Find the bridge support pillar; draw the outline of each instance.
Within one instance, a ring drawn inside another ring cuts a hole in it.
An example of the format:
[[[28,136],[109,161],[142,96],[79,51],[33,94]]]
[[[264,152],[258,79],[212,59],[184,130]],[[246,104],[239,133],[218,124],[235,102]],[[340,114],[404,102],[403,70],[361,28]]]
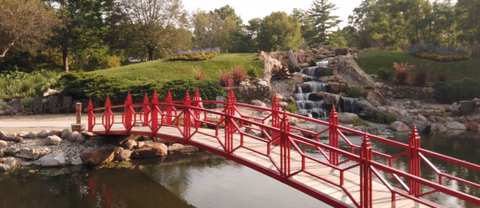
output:
[[[111,104],[108,94],[106,99],[105,106],[105,111],[103,116],[102,117],[102,123],[104,127],[106,135],[107,134],[108,134],[111,128],[113,122],[111,120],[114,115],[111,112]]]
[[[183,108],[184,114],[183,122],[184,128],[184,139],[188,141],[191,135],[191,114],[190,110],[191,104],[191,99],[187,90],[186,92],[184,104],[184,110]]]
[[[226,154],[230,155],[233,150],[233,135],[235,128],[234,123],[235,121],[231,118],[236,115],[235,114],[235,105],[234,107],[235,101],[235,96],[232,89],[231,88],[228,98],[227,105],[225,109],[225,144]]]
[[[281,152],[280,150],[281,164],[281,176],[284,181],[286,181],[290,175],[291,168],[290,167],[290,160],[291,142],[289,138],[290,128],[290,122],[289,120],[286,112],[284,112],[282,122],[280,125],[282,130],[280,136],[280,144]]]
[[[143,107],[142,112],[143,112],[142,119],[142,125],[145,126],[149,126],[149,119],[150,109],[150,105],[147,93],[145,93],[145,95],[143,103]]]
[[[281,120],[280,113],[280,105],[278,100],[276,94],[275,95],[272,104],[272,115],[271,113],[272,119],[272,127],[274,127],[280,129],[281,129],[280,120]],[[273,131],[272,132],[272,140],[275,141],[271,143],[274,145],[279,145],[281,142],[281,132]]]
[[[155,135],[158,130],[158,104],[159,104],[158,100],[158,96],[156,91],[155,89],[153,94],[152,101],[151,118],[151,124],[150,128],[152,132],[152,137],[155,137]]]
[[[329,117],[329,144],[330,146],[338,149],[339,147],[338,135],[337,128],[339,123],[338,116],[338,115],[335,109],[335,105],[334,107],[333,105],[331,113]],[[330,163],[333,165],[338,165],[339,163],[339,157],[338,153],[330,151],[332,152],[329,153],[330,159]]]
[[[360,207],[365,208],[371,208],[372,206],[372,173],[370,165],[371,167],[372,155],[372,148],[368,137],[366,133],[365,134],[364,139],[362,144],[361,147],[360,156],[361,160],[360,171]]]
[[[91,99],[89,99],[88,110],[88,131],[91,132],[93,131],[93,128],[95,124],[94,119],[95,116],[93,112],[93,105]]]
[[[132,99],[129,91],[128,93],[125,102],[124,112],[123,119],[123,123],[125,128],[127,132],[127,134],[130,134],[130,131],[132,127],[132,114],[133,114],[131,106],[132,104]]]
[[[173,121],[172,116],[172,109],[173,99],[169,88],[166,98],[166,104],[167,102],[166,110],[166,124],[168,125],[172,125]]]
[[[410,174],[415,176],[420,177],[421,171],[421,159],[419,154],[420,144],[420,138],[415,125],[414,124],[412,131],[412,132],[409,138],[409,145],[410,149],[409,158],[409,172]],[[418,197],[421,193],[420,185],[417,181],[410,180],[409,184],[409,188],[410,188],[409,194]]]

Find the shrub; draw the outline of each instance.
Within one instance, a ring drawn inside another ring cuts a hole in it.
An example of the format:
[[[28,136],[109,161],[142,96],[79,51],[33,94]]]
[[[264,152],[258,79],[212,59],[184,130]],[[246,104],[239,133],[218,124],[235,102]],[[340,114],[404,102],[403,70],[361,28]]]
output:
[[[448,75],[446,73],[442,72],[443,73],[439,73],[438,78],[439,81],[442,82],[446,82],[448,79]]]
[[[291,113],[297,113],[297,107],[295,103],[288,103],[286,107],[286,110]]]
[[[472,53],[468,50],[463,48],[457,48],[450,46],[442,46],[422,45],[415,45],[409,48],[409,53],[416,57],[426,59],[443,62],[448,62],[466,60],[470,59]]]
[[[25,108],[31,108],[33,105],[33,98],[27,97],[29,98],[23,98],[21,101],[22,106]]]
[[[386,121],[386,116],[382,114],[377,114],[377,122],[380,123],[386,123],[387,119]]]
[[[226,87],[234,87],[234,81],[231,74],[228,72],[222,70],[218,73],[220,73],[219,78],[220,79],[219,82],[221,86]]]
[[[418,69],[420,70],[416,70],[415,74],[415,78],[414,82],[415,86],[422,87],[426,86],[426,84],[428,80],[428,73],[427,71],[423,69]]]
[[[248,69],[247,71],[247,75],[251,78],[249,79],[256,79],[254,78],[258,77],[258,75],[255,69]]]
[[[225,92],[224,92],[222,87],[218,83],[213,80],[175,80],[164,83],[158,91],[160,99],[165,99],[167,93],[169,89],[173,99],[176,100],[184,100],[187,89],[191,98],[193,99],[195,88],[198,87],[199,92],[203,100],[215,100],[217,96],[225,96]]]
[[[241,66],[237,65],[231,69],[231,76],[233,80],[234,84],[234,85],[238,85],[246,79],[246,75],[244,71]]]
[[[434,87],[435,91],[434,97],[440,102],[449,104],[463,100],[469,100],[480,97],[480,81],[470,78],[465,78],[461,80],[455,80],[443,82],[436,83]]]
[[[197,80],[201,80],[205,79],[205,75],[204,71],[202,67],[198,67],[200,68],[193,68],[194,79]]]
[[[362,92],[361,88],[354,86],[350,87],[349,88],[349,93],[350,97],[357,98],[361,97]]]
[[[386,121],[388,124],[392,124],[393,122],[397,121],[396,115],[392,114],[388,114],[386,117]]]
[[[121,58],[115,55],[111,56],[109,58],[107,67],[110,68],[116,67],[120,67],[121,65],[121,60],[122,62]]]
[[[394,65],[395,70],[396,68],[396,79],[399,84],[404,85],[409,83],[410,79],[410,74],[409,70],[413,67],[412,65],[408,65],[408,61],[407,63],[401,63],[399,64],[395,62]]]
[[[339,47],[335,49],[335,54],[336,56],[341,55],[347,55],[349,52],[348,48],[340,47]]]
[[[377,76],[378,74],[379,78],[385,81],[387,81],[391,79],[392,78],[395,71],[391,69],[384,68],[380,68],[378,71]]]
[[[353,120],[352,123],[354,126],[369,126],[369,124],[367,122],[360,118],[357,118]]]

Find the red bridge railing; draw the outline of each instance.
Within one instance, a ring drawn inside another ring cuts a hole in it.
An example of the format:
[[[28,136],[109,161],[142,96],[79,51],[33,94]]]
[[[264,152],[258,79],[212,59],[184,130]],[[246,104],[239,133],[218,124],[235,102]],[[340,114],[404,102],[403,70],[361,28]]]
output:
[[[337,113],[333,107],[328,122],[290,113],[281,110],[278,100],[274,98],[271,109],[264,108],[235,102],[235,96],[231,90],[227,102],[209,101],[202,101],[197,88],[192,101],[187,90],[184,101],[173,101],[169,90],[165,102],[159,102],[156,91],[154,91],[151,103],[146,94],[143,103],[134,105],[129,92],[123,105],[112,106],[108,95],[104,107],[94,109],[91,100],[88,106],[88,131],[101,134],[140,134],[154,137],[160,133],[163,127],[174,127],[184,138],[168,137],[176,142],[191,143],[190,139],[195,134],[201,134],[216,139],[222,150],[216,149],[205,145],[192,143],[207,150],[227,157],[234,160],[241,161],[231,154],[235,152],[240,148],[244,148],[267,158],[275,168],[275,172],[246,161],[241,162],[246,165],[274,178],[284,182],[331,205],[340,205],[334,200],[301,184],[296,183],[290,179],[300,173],[309,175],[326,182],[343,190],[356,207],[372,207],[372,189],[373,175],[381,183],[385,185],[391,193],[391,205],[395,208],[395,201],[399,195],[430,207],[438,207],[435,203],[424,197],[437,192],[451,196],[480,207],[480,198],[474,195],[468,194],[444,185],[445,179],[466,185],[473,188],[480,188],[480,184],[457,176],[450,175],[439,170],[428,158],[433,158],[455,164],[464,168],[480,171],[480,165],[470,163],[420,148],[420,138],[414,125],[408,144],[399,142],[345,127],[339,125]],[[360,200],[356,200],[351,191],[344,187],[345,181],[344,176],[346,172],[355,168],[360,168]],[[339,171],[340,175],[340,181],[333,181],[311,171],[307,165],[307,161],[323,165]],[[400,148],[405,150],[399,154],[391,155],[374,149],[371,144],[372,140]],[[303,129],[296,126],[290,126],[290,119],[295,119],[325,127],[324,130],[316,131]],[[243,140],[247,137],[266,144],[266,151],[262,152],[246,145]],[[422,162],[436,174],[439,180],[433,181],[422,178],[421,171]],[[408,157],[408,171],[397,170],[393,165],[393,161],[403,156]],[[269,113],[263,118],[243,114],[238,108],[245,108],[259,110]],[[295,168],[291,166],[291,159],[292,149],[301,156],[302,166]],[[220,104],[225,106],[222,112],[203,108],[203,104]],[[354,144],[345,134],[364,137],[361,145]],[[204,132],[201,127],[207,125],[216,130],[214,134]],[[133,131],[134,126],[141,126],[148,127],[151,131]],[[326,135],[328,131],[328,145],[319,141],[321,135]],[[280,147],[280,157],[273,155],[271,150],[275,147]],[[343,149],[338,146],[341,138],[348,147],[349,151]],[[240,134],[240,144],[234,144],[234,134]],[[245,130],[261,132],[264,137],[247,133]],[[122,125],[125,130],[119,130],[112,129],[112,125]],[[103,127],[101,131],[94,130],[98,125]],[[422,191],[422,187],[429,187],[430,191]],[[122,118],[121,122],[115,120],[116,115]],[[220,138],[220,131],[224,132],[224,138]],[[394,180],[388,180],[383,176],[390,176]],[[218,119],[211,119],[211,115],[215,115]],[[378,158],[385,158],[387,162],[383,162]],[[96,122],[101,115],[101,123]],[[122,113],[113,113],[122,109]]]

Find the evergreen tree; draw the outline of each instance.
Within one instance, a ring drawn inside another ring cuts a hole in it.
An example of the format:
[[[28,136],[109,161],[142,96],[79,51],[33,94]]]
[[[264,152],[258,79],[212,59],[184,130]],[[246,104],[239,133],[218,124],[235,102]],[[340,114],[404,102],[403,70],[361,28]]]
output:
[[[335,4],[331,3],[327,0],[316,0],[312,3],[312,7],[309,9],[308,13],[311,17],[315,19],[315,23],[314,24],[313,29],[310,33],[306,35],[307,40],[310,46],[315,46],[319,44],[328,44],[331,33],[330,29],[337,27],[341,20],[338,20],[339,16],[332,15],[331,12],[337,9]]]

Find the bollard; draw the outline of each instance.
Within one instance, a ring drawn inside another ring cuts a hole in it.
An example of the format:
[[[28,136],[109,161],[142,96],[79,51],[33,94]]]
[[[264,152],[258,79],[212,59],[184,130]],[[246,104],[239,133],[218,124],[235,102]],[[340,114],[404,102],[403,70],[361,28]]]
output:
[[[78,102],[75,104],[76,112],[76,122],[75,124],[71,124],[71,127],[72,131],[83,132],[81,131],[85,130],[85,124],[82,124],[81,121],[81,115],[82,103]]]
[[[75,105],[76,111],[76,124],[81,124],[81,110],[82,104],[79,102],[78,101]]]

